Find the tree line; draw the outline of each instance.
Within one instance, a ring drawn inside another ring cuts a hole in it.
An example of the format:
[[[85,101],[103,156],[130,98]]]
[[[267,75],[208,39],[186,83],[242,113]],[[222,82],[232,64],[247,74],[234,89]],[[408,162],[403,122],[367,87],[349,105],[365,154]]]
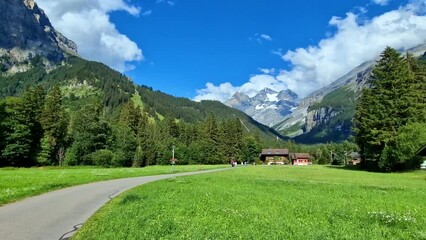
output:
[[[238,117],[219,121],[213,114],[209,114],[204,120],[197,123],[186,123],[171,117],[166,117],[161,121],[150,116],[147,111],[130,101],[121,106],[118,115],[107,114],[100,98],[88,100],[78,110],[72,111],[64,106],[60,87],[55,86],[46,93],[44,87],[36,86],[25,91],[21,97],[8,97],[0,102],[0,166],[29,167],[33,166],[66,165],[97,165],[101,166],[128,167],[132,166],[139,167],[158,164],[169,164],[172,157],[172,148],[175,148],[177,164],[227,164],[230,160],[241,161],[255,161],[261,149],[261,141],[258,134],[252,134],[243,127],[242,122]]]

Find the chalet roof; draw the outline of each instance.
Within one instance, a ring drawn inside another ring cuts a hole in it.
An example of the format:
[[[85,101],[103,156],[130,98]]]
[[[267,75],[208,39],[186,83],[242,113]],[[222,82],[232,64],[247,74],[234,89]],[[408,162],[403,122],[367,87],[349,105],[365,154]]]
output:
[[[361,158],[360,153],[356,152],[353,152],[350,154],[351,158],[355,159],[353,158],[360,158],[360,156]]]
[[[289,150],[287,149],[262,149],[262,151],[261,155],[268,156],[272,156],[285,155],[289,155]]]
[[[292,156],[294,159],[309,159],[311,157],[309,153],[293,153]]]
[[[419,156],[426,157],[426,144],[424,146],[423,144],[423,148],[422,146],[416,153],[416,156]]]

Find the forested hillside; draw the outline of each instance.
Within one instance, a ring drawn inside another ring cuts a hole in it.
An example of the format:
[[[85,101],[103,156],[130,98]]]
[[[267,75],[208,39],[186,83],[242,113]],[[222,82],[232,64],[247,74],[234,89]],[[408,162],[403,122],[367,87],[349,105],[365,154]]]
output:
[[[276,140],[273,130],[256,122],[245,114],[215,101],[194,102],[188,99],[174,97],[144,86],[137,86],[127,77],[100,63],[87,61],[73,56],[55,68],[47,71],[42,57],[33,58],[30,63],[32,67],[29,71],[12,75],[4,74],[0,77],[1,98],[0,105],[0,146],[2,166],[71,165],[141,166],[168,163],[171,157],[171,150],[174,145],[180,164],[197,163],[225,163],[231,160],[254,160],[258,153],[262,143]]]

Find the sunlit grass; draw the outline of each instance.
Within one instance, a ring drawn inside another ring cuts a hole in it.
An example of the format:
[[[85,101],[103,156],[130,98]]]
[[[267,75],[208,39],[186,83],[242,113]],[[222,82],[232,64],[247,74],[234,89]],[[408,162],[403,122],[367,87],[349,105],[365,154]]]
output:
[[[6,168],[0,169],[0,205],[1,205],[53,190],[76,185],[92,182],[121,178],[143,176],[163,174],[203,170],[226,167],[224,166],[192,165],[186,166],[154,166],[143,168],[106,168],[84,167],[76,167],[60,168],[56,167],[23,169],[19,168]]]
[[[113,200],[94,215],[76,235],[74,239],[237,239],[426,239],[426,172],[419,171],[410,173],[386,174],[346,170],[321,166],[296,167],[288,166],[265,167],[261,166],[250,166],[229,171],[165,180],[144,185],[129,191]]]

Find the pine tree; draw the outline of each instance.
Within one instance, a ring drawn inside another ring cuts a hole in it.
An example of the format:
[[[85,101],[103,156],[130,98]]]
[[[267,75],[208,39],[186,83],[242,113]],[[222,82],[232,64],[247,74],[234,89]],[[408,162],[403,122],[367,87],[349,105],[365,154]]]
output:
[[[217,121],[214,115],[210,113],[206,118],[202,124],[200,132],[201,148],[201,163],[207,164],[211,164],[226,163],[227,161],[223,159],[222,154],[220,151],[219,144],[220,137],[219,136],[219,130]]]
[[[27,118],[22,98],[6,98],[4,101],[4,107],[3,118],[0,123],[0,127],[2,136],[2,147],[0,155],[1,162],[0,165],[6,166],[29,167],[28,163],[31,156],[31,132],[30,128],[27,124]]]
[[[41,125],[41,121],[45,100],[46,94],[44,88],[39,85],[34,88],[31,88],[24,92],[23,97],[23,108],[26,113],[27,121],[27,125],[30,129],[31,133],[31,153],[32,159],[30,159],[32,166],[34,163],[34,158],[38,153],[41,149],[42,145],[41,141],[43,137],[44,133],[43,129]]]
[[[380,59],[373,70],[373,73],[369,81],[370,89],[364,89],[357,105],[354,123],[354,131],[356,135],[355,139],[360,148],[363,159],[375,161],[380,168],[387,171],[396,170],[400,166],[397,159],[388,159],[383,156],[383,151],[386,147],[395,146],[400,128],[411,122],[424,119],[424,98],[423,83],[421,74],[416,74],[416,62],[408,55],[405,59],[395,50],[388,47],[382,54]]]
[[[43,151],[47,151],[48,149],[52,149],[52,152],[50,154],[51,159],[51,163],[55,164],[59,164],[59,160],[57,158],[57,154],[60,148],[64,146],[65,138],[67,130],[68,120],[67,120],[65,111],[62,104],[62,96],[61,91],[59,87],[55,86],[50,91],[46,97],[45,105],[41,117],[41,121],[40,121],[44,131],[44,138],[48,139],[50,144],[50,148],[43,149]]]

